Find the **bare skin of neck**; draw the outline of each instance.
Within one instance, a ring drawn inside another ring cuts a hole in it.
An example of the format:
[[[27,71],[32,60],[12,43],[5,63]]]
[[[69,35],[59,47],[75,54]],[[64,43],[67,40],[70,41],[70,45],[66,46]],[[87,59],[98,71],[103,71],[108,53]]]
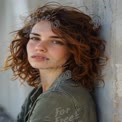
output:
[[[41,79],[41,81],[43,92],[47,90],[48,90],[48,89],[56,79],[57,77],[58,79],[58,77],[63,71],[63,69],[61,68],[57,68],[59,69],[41,69],[39,70]]]

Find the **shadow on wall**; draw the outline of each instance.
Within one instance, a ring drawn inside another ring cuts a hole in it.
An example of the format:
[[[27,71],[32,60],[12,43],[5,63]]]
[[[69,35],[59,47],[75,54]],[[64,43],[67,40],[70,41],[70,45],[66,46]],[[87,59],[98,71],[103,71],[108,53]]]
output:
[[[10,115],[6,112],[4,108],[0,105],[0,122],[13,122],[14,121]]]

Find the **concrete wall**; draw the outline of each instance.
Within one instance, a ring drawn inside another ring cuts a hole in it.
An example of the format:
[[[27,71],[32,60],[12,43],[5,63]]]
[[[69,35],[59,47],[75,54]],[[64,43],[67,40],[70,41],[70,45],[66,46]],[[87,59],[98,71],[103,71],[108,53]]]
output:
[[[109,60],[107,66],[103,72],[105,81],[105,87],[103,88],[97,88],[97,93],[96,93],[99,109],[99,114],[100,122],[122,122],[122,58],[121,54],[122,50],[122,20],[121,22],[122,16],[122,7],[121,9],[122,1],[120,0],[102,0],[96,1],[98,0],[92,0],[93,8],[93,12],[101,17],[101,22],[102,26],[101,37],[107,40],[107,49],[106,51],[109,57]]]
[[[55,1],[68,5],[76,6],[77,7],[81,6],[81,10],[88,14],[94,14],[99,16],[102,27],[101,34],[100,36],[107,41],[107,43],[106,48],[107,46],[106,53],[109,58],[107,65],[103,71],[104,78],[105,82],[105,86],[103,88],[103,84],[99,84],[99,85],[96,89],[96,98],[98,110],[99,117],[99,121],[102,122],[122,122],[122,54],[121,56],[122,48],[122,9],[121,4],[122,6],[122,1],[120,0],[55,0]],[[1,104],[6,107],[10,114],[11,113],[15,118],[25,97],[28,93],[30,89],[30,88],[24,86],[20,86],[18,82],[13,82],[9,80],[11,73],[9,72],[5,73],[0,73],[0,104]],[[2,29],[0,28],[1,33],[3,37],[0,41],[0,49],[2,53],[0,53],[0,61],[1,59],[2,61],[6,54],[5,49],[8,45],[9,41],[8,42],[5,40],[9,40],[10,36],[7,37],[8,32],[10,32],[13,28],[14,24],[13,17],[10,17],[15,10],[15,7],[13,11],[10,6],[13,3],[9,3],[9,7],[2,1],[0,1],[0,17],[2,14],[0,26],[1,25],[2,25]],[[26,2],[27,7],[29,12],[30,11],[39,6],[47,2],[48,1],[53,1],[51,0],[27,0],[23,1],[23,2],[27,1]],[[17,15],[19,15],[21,9],[20,8],[18,12],[18,7],[16,7],[17,12],[16,10]],[[3,15],[6,15],[8,24],[6,25],[5,21],[6,21]],[[7,10],[8,11],[1,11],[6,7],[2,7],[6,5]],[[19,95],[20,99],[16,99]],[[16,0],[16,5],[19,0]],[[2,65],[1,61],[0,63],[0,67]],[[8,21],[12,21],[9,24]],[[27,12],[26,9],[25,12]],[[5,12],[4,14],[2,13]]]
[[[114,101],[115,99],[114,104],[115,108],[114,113],[114,118],[115,122],[122,122],[122,53],[121,55],[122,51],[122,8],[121,4],[122,6],[122,2],[121,0],[117,0],[116,3],[115,16],[116,33],[115,38],[116,36],[115,41],[115,46],[116,44],[115,51],[115,64],[114,62],[115,66],[115,75],[116,73],[115,78],[116,79],[115,86],[115,92],[114,95],[115,93]]]

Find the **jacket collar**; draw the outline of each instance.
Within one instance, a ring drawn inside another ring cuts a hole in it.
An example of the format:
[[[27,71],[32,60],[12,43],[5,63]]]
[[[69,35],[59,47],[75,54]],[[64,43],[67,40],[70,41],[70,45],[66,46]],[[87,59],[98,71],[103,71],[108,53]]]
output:
[[[59,75],[59,77],[55,80],[47,91],[55,87],[58,87],[60,84],[69,79],[71,79],[72,75],[71,77],[71,71],[69,70],[67,70],[65,71]]]
[[[47,91],[48,91],[54,88],[59,86],[60,84],[66,80],[71,79],[71,71],[69,70],[67,70],[62,73],[60,75],[53,83]],[[36,90],[32,95],[30,98],[32,102],[36,100],[41,93],[42,95],[42,90],[43,92],[42,88],[41,83],[38,87],[37,89],[36,87]]]

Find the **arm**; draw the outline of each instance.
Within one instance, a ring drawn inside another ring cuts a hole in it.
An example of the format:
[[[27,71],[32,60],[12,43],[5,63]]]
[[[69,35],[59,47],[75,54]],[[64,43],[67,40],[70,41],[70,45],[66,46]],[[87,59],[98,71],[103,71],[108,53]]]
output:
[[[36,89],[37,88],[33,89],[25,100],[21,108],[21,110],[17,117],[17,122],[24,122],[25,117],[28,111],[30,103],[30,98],[32,95],[36,90]]]

